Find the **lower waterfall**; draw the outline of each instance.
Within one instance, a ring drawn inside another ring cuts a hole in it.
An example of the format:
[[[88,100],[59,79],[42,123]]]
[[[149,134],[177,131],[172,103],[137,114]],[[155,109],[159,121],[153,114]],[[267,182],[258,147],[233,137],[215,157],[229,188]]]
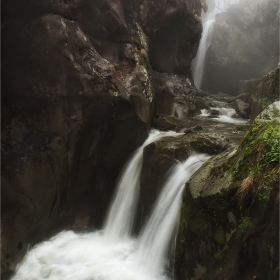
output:
[[[72,231],[63,231],[49,240],[36,245],[26,255],[23,261],[18,266],[13,280],[37,280],[41,279],[58,280],[156,280],[171,279],[166,274],[165,268],[170,260],[168,256],[168,250],[176,232],[181,201],[181,196],[185,183],[192,175],[210,157],[203,154],[191,155],[183,164],[179,163],[171,169],[150,217],[137,238],[131,236],[131,230],[138,198],[140,176],[144,146],[165,136],[174,136],[179,134],[174,132],[166,132],[152,131],[148,139],[134,154],[126,166],[119,181],[116,194],[106,220],[104,230],[87,233],[76,233]]]

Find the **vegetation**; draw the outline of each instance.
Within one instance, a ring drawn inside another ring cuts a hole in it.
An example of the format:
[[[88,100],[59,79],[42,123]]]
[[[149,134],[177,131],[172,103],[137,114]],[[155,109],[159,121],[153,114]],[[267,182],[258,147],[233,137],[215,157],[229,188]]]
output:
[[[260,201],[266,201],[269,199],[272,189],[276,186],[279,179],[279,150],[280,128],[278,120],[273,120],[269,122],[256,122],[248,131],[244,138],[244,139],[239,148],[239,152],[242,150],[243,158],[237,168],[232,171],[233,179],[242,180],[242,184],[237,193],[237,195],[243,200],[252,189]]]

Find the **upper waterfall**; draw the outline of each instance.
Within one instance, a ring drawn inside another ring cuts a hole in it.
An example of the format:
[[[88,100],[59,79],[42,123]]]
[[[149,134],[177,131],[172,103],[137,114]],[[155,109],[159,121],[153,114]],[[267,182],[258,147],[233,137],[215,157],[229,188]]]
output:
[[[214,22],[214,20],[208,20],[204,23],[202,35],[197,55],[192,65],[193,65],[193,70],[194,82],[197,88],[201,89],[204,72],[205,60],[207,52],[208,46],[212,33],[212,29]]]

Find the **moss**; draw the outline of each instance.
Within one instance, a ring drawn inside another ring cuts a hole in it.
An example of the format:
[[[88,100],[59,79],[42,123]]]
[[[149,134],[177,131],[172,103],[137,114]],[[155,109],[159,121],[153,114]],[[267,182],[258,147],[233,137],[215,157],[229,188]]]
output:
[[[219,226],[216,231],[214,235],[214,238],[216,242],[220,245],[224,245],[226,242],[225,235],[225,231],[223,227],[221,226]]]
[[[247,216],[243,217],[245,216],[242,216],[239,224],[239,228],[238,226],[239,230],[243,233],[246,232],[247,229],[249,225],[251,218]]]
[[[269,199],[272,190],[279,180],[278,176],[279,174],[279,149],[280,129],[279,122],[275,120],[268,122],[264,122],[260,121],[253,124],[246,134],[235,156],[232,160],[230,170],[234,180],[243,180],[249,176],[253,178],[256,193],[259,200],[266,201]]]
[[[200,236],[202,236],[209,232],[210,228],[209,218],[208,217],[204,212],[203,210],[200,210],[192,217],[189,219],[189,223],[188,224],[192,232],[193,232],[199,235]]]
[[[215,259],[218,260],[222,260],[225,254],[228,250],[229,247],[228,244],[225,244],[225,245],[222,250],[220,250],[214,254]]]

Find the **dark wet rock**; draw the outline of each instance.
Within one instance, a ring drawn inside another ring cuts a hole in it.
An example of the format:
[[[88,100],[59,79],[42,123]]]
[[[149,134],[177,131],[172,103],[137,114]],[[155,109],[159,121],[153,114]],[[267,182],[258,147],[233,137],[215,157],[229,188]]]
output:
[[[278,232],[279,224],[279,168],[278,140],[280,136],[279,121],[277,116],[271,120],[262,120],[260,115],[260,120],[256,121],[249,129],[238,148],[230,149],[212,157],[195,173],[186,185],[181,210],[180,225],[176,241],[175,266],[176,279],[193,278],[199,269],[204,279],[214,280],[221,279],[260,279],[267,278],[275,280],[279,277],[279,239],[275,231]],[[252,256],[251,252],[255,252]]]
[[[209,112],[210,116],[214,116],[215,117],[220,115],[220,112],[219,111],[215,109],[213,109],[209,110]]]
[[[168,116],[173,116],[181,118],[184,118],[192,115],[195,108],[195,98],[196,90],[194,86],[191,82],[188,76],[172,74],[168,73],[160,73],[154,71],[153,74],[157,106],[157,114]]]
[[[3,11],[2,26],[3,50],[2,71],[2,264],[2,274],[9,274],[26,251],[28,244],[32,245],[50,236],[63,228],[86,229],[92,226],[100,227],[112,195],[117,177],[131,152],[143,143],[151,126],[153,115],[165,98],[165,92],[172,97],[171,103],[178,104],[185,110],[193,102],[195,91],[191,86],[191,62],[196,53],[202,28],[200,19],[201,3],[197,0],[183,2],[178,0],[166,1],[159,0],[151,1],[112,1],[108,0],[38,1],[5,0],[2,4]],[[153,70],[166,73],[159,80]],[[159,83],[165,84],[163,92]],[[169,86],[170,80],[174,80],[173,85]]]
[[[250,94],[248,93],[242,93],[240,94],[235,97],[231,97],[229,101],[231,102],[237,100],[237,99],[241,99],[243,102],[248,103],[249,103],[250,99]]]
[[[154,119],[153,120],[153,127],[162,131],[168,131],[170,130],[177,131],[177,132],[184,128],[178,118],[174,117],[167,116],[161,115],[155,115]]]
[[[192,130],[190,129],[182,129],[180,132],[187,134],[192,132]]]
[[[202,168],[198,170],[194,176],[192,177],[188,183],[188,186],[193,199],[196,199],[200,197],[205,197],[214,195],[221,192],[222,190],[230,188],[232,182],[232,178],[228,170],[225,170],[222,168],[219,169],[219,165],[220,166],[227,161],[233,156],[236,151],[235,149],[231,149],[224,152],[214,156],[205,163]]]
[[[233,103],[232,107],[236,110],[237,114],[241,116],[242,118],[247,119],[249,118],[250,110],[250,106],[247,102],[246,104],[242,99],[236,99]]]
[[[140,180],[141,186],[140,196],[142,208],[144,212],[144,216],[148,214],[165,181],[170,168],[179,162],[183,162],[188,158],[190,154],[195,152],[198,153],[217,154],[229,147],[229,140],[223,136],[212,133],[198,133],[200,134],[183,135],[175,137],[165,137],[158,141],[147,146],[144,150],[144,156]]]
[[[255,119],[255,121],[270,121],[274,119],[278,119],[279,121],[280,115],[280,101],[276,101],[278,102],[275,102],[270,105],[259,114]]]
[[[199,97],[205,97],[209,96],[209,92],[201,90],[198,90],[196,95]]]
[[[204,99],[200,97],[196,97],[194,103],[194,107],[191,113],[189,114],[192,116],[198,115],[201,114],[201,110],[206,109],[210,109],[209,105],[207,103],[205,99],[204,101]]]
[[[203,130],[203,127],[199,125],[196,126],[191,129],[194,131],[198,131]]]
[[[279,100],[279,67],[265,75],[261,79],[255,80],[249,80],[241,81],[240,86],[240,91],[247,92],[250,96],[249,105],[250,103],[250,119],[253,120],[270,104],[278,100]]]

